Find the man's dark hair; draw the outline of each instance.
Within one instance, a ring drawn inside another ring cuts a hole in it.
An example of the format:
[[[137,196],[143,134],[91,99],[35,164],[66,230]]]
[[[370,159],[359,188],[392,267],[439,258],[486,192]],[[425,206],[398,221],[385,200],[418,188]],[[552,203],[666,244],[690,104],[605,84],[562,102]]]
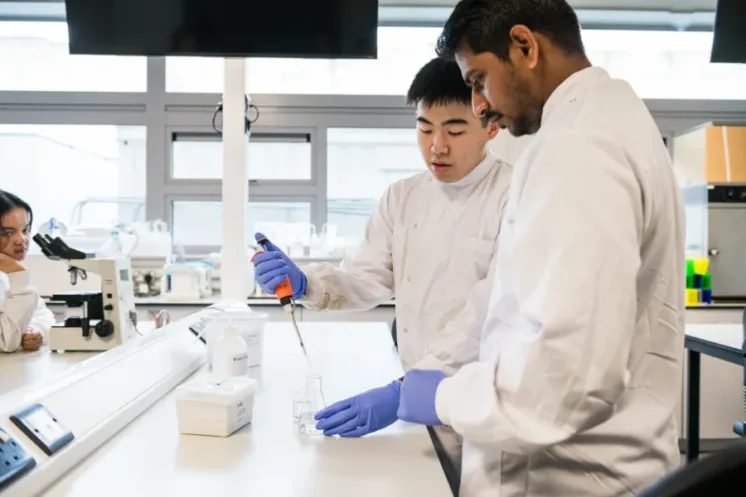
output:
[[[420,103],[428,107],[436,105],[458,104],[471,105],[471,89],[465,84],[458,66],[455,62],[438,58],[434,58],[426,64],[419,70],[410,86],[406,97],[408,105],[416,105]]]
[[[509,33],[514,25],[524,25],[532,31],[545,35],[557,46],[569,54],[585,54],[581,37],[579,21],[572,7],[564,0],[461,0],[455,7],[438,39],[436,51],[439,56],[445,59],[453,59],[456,51],[463,42],[475,54],[490,52],[502,60],[508,60],[511,41]]]

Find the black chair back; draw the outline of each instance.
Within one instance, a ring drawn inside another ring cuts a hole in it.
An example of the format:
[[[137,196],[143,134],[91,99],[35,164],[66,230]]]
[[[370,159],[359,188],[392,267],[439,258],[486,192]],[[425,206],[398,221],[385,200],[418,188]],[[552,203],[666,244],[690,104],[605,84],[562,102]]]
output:
[[[723,449],[705,456],[698,460],[677,470],[642,492],[635,497],[743,497],[746,493],[744,486],[744,475],[746,475],[746,440],[737,440]]]

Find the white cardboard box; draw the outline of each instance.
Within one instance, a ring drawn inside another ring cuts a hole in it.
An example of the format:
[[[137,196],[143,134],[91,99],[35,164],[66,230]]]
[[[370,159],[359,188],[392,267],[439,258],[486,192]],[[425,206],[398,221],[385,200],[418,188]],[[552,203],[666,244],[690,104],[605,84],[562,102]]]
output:
[[[257,388],[257,381],[246,377],[217,378],[213,376],[205,376],[187,384],[177,387],[175,391],[179,432],[185,434],[226,437],[251,422],[254,399]]]

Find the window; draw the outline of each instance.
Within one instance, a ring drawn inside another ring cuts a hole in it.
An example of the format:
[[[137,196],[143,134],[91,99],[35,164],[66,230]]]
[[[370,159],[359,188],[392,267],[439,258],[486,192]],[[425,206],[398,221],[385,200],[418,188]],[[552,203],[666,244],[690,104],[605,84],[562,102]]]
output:
[[[328,147],[327,152],[327,193],[328,199],[327,222],[337,227],[338,236],[362,239],[367,220],[377,207],[380,198],[391,183],[424,171],[425,167],[416,142],[415,127],[407,129],[329,128],[327,138]]]
[[[642,31],[586,30],[582,33],[589,57],[594,64],[604,67],[612,76],[626,79],[643,99],[746,99],[746,64],[713,64],[709,62],[713,37],[712,32]]]
[[[212,246],[219,247],[222,243],[222,203],[218,201],[197,201],[180,200],[172,202],[172,231],[174,243],[189,246]],[[247,240],[250,240],[257,223],[279,222],[300,223],[311,223],[311,208],[309,202],[249,202],[248,208],[247,233]]]
[[[378,32],[378,58],[373,60],[284,59],[280,58],[255,58],[246,60],[247,90],[251,93],[289,94],[362,94],[400,95],[405,93],[418,69],[434,56],[435,42],[441,30],[437,28],[379,27]],[[166,61],[166,91],[171,92],[208,92],[221,93],[223,89],[223,60],[214,58],[168,57]]]
[[[67,23],[61,22],[0,22],[0,90],[19,91],[71,91],[142,92],[146,91],[146,78],[147,66],[145,57],[69,55]]]
[[[29,203],[33,209],[36,227],[54,217],[68,227],[79,224],[112,226],[117,222],[127,223],[145,218],[145,181],[146,171],[145,128],[140,126],[21,125],[0,125],[0,140],[1,188],[17,194]]]
[[[249,178],[253,180],[311,180],[311,144],[309,135],[262,134],[252,133],[248,146],[247,163],[249,170]],[[222,179],[223,157],[223,145],[218,135],[201,135],[177,134],[174,138],[172,149],[172,177],[176,179]]]
[[[591,60],[609,71],[612,76],[627,79],[644,99],[746,99],[746,64],[711,64],[709,60],[713,36],[710,32],[589,30],[583,30],[585,46]],[[339,60],[249,59],[247,63],[247,85],[249,93],[336,94],[361,94],[404,95],[417,70],[432,57],[440,28],[404,27],[382,27],[378,29],[379,55],[378,60]],[[166,59],[166,84],[168,92],[223,92],[223,67],[221,59],[179,57]]]

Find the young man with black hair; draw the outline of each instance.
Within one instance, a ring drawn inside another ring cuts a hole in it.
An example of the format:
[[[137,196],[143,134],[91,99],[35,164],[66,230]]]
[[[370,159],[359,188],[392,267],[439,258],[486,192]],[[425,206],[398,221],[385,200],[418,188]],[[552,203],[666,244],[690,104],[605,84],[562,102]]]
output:
[[[262,288],[270,294],[287,276],[300,303],[310,309],[367,310],[396,297],[398,348],[405,370],[415,367],[439,369],[450,375],[463,364],[477,359],[480,331],[488,303],[503,210],[512,173],[512,166],[489,154],[487,144],[497,135],[496,125],[474,116],[470,106],[470,89],[463,83],[457,64],[436,58],[421,68],[408,90],[407,101],[416,107],[417,141],[427,170],[391,185],[381,199],[378,210],[368,222],[363,242],[354,255],[346,257],[340,265],[317,264],[299,268],[276,247],[255,256],[256,278]],[[393,378],[391,383],[332,405],[318,414],[318,427],[328,435],[359,437],[394,424],[399,401],[400,382]]]
[[[536,134],[518,161],[505,216],[490,306],[482,334],[480,361],[466,365],[448,379],[439,370],[408,370],[400,394],[399,419],[433,426],[448,425],[464,437],[461,497],[602,497],[633,496],[680,465],[676,408],[681,389],[684,330],[684,213],[670,158],[651,114],[627,82],[611,78],[602,68],[592,66],[584,53],[577,17],[565,0],[461,0],[447,22],[438,44],[439,55],[457,61],[465,81],[471,86],[474,113],[506,128],[514,135]]]

